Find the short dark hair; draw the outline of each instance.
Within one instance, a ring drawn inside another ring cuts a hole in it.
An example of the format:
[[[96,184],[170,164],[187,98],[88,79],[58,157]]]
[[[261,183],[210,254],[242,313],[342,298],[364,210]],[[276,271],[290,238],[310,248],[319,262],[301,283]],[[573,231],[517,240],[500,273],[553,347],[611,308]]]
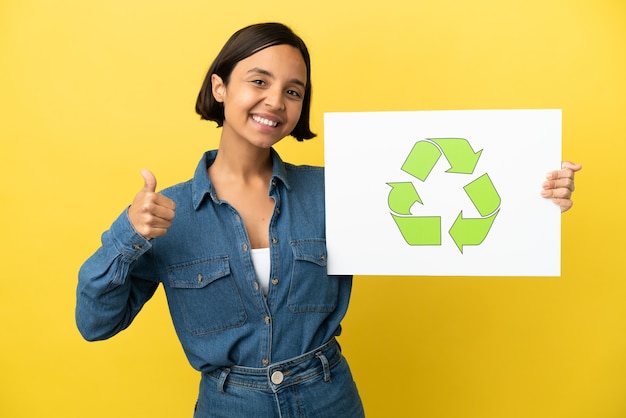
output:
[[[308,50],[303,40],[284,24],[271,22],[251,25],[243,28],[234,33],[225,44],[208,71],[198,96],[196,104],[196,111],[202,119],[216,122],[218,127],[224,126],[224,110],[223,103],[217,102],[212,93],[212,83],[211,78],[212,74],[218,75],[227,86],[233,69],[238,62],[268,47],[285,44],[297,48],[301,53],[305,63],[307,76],[305,90],[300,118],[290,135],[301,141],[305,139],[310,139],[316,136],[309,128],[311,93],[311,81],[310,58]]]

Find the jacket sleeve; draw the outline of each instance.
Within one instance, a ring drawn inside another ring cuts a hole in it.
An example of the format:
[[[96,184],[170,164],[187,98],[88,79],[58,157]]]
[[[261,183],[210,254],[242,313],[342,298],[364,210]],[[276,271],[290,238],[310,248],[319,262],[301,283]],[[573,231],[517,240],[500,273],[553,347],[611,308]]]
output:
[[[145,303],[152,297],[158,286],[157,275],[151,261],[151,242],[136,232],[129,220],[126,210],[115,221],[109,230],[103,233],[101,241],[102,245],[81,267],[79,271],[75,316],[78,329],[85,339],[91,341],[107,339],[128,327]]]

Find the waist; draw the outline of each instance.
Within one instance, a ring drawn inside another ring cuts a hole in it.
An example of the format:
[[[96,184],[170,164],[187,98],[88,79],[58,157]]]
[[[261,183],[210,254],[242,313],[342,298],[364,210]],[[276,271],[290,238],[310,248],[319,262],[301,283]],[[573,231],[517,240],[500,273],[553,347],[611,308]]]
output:
[[[275,391],[281,388],[302,382],[323,374],[325,380],[330,380],[330,369],[341,361],[342,357],[341,351],[336,339],[332,338],[328,342],[313,350],[296,357],[283,361],[274,363],[262,368],[254,368],[242,366],[232,366],[219,368],[212,371],[203,373],[203,378],[209,378],[217,381],[218,389],[223,392],[225,385],[234,385],[254,389]]]

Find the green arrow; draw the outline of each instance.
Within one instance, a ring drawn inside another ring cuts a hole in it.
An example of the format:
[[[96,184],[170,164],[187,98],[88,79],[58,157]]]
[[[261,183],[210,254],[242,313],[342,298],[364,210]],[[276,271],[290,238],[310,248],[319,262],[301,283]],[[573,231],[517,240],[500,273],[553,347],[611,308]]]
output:
[[[480,215],[484,217],[491,214],[500,207],[501,199],[487,173],[482,175],[464,187],[465,191],[480,214]]]
[[[402,170],[423,181],[425,181],[437,162],[441,154],[441,152],[437,146],[431,142],[426,140],[416,142],[401,168]]]
[[[475,246],[481,244],[486,237],[499,211],[494,213],[490,216],[485,218],[463,218],[463,213],[462,210],[449,231],[449,233],[452,238],[461,252],[463,254],[463,247],[469,245]]]
[[[482,152],[482,150],[475,152],[467,140],[463,138],[432,138],[431,140],[437,144],[443,151],[445,157],[448,161],[451,167],[446,171],[450,173],[472,174],[476,166]]]
[[[400,230],[406,242],[411,246],[424,245],[441,245],[441,221],[440,217],[432,216],[434,217],[406,217],[398,216],[392,213],[392,217]]]
[[[423,203],[414,186],[411,182],[392,182],[387,184],[392,187],[388,197],[389,208],[397,214],[407,215],[411,214],[410,210],[415,202]]]

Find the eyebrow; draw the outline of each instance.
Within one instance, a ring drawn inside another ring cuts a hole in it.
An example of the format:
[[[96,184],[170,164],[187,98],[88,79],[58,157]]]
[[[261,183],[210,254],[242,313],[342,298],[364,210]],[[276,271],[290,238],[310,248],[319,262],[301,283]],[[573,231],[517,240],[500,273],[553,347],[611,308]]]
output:
[[[258,67],[254,67],[247,72],[250,73],[255,73],[267,76],[273,78],[274,78],[274,75],[270,72],[264,69]],[[290,80],[290,82],[296,84],[300,86],[305,87],[305,83],[299,79],[295,78]]]

